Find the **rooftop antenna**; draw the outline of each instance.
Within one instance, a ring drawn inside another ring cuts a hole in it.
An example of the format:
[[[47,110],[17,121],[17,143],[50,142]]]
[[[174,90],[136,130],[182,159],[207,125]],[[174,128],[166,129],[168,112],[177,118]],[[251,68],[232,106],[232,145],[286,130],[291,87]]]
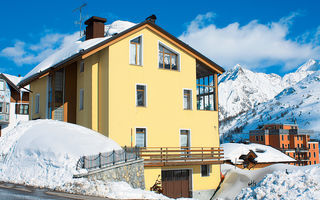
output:
[[[88,4],[85,3],[83,4],[79,7],[73,10],[73,12],[77,11],[78,9],[80,13],[80,17],[78,22],[75,23],[80,25],[80,39],[82,36],[82,23],[84,19],[82,17],[82,8],[86,6]]]

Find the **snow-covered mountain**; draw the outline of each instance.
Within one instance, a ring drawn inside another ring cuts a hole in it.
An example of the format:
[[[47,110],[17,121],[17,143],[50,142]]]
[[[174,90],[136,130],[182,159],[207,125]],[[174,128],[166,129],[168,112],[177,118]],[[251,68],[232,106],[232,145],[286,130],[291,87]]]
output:
[[[253,108],[260,103],[267,101],[271,99],[283,89],[282,84],[281,86],[282,78],[275,74],[256,73],[244,68],[237,64],[233,69],[229,70],[225,73],[219,77],[219,116],[220,120],[231,118],[239,114],[247,111]]]
[[[297,122],[301,128],[320,130],[320,66],[320,61],[310,60],[300,67],[295,72],[287,74],[283,77],[273,74],[255,73],[249,70],[244,69],[238,66],[222,75],[219,82],[219,89],[220,121],[220,133],[226,133],[235,130],[243,132],[247,132],[250,130],[255,129],[260,125],[267,123],[292,123]]]

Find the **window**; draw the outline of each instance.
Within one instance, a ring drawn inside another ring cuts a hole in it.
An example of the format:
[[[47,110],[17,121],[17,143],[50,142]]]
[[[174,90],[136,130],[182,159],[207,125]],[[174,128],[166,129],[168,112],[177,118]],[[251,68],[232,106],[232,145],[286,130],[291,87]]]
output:
[[[259,136],[256,136],[256,141],[259,141]]]
[[[314,151],[314,158],[316,158],[316,153]]]
[[[79,105],[80,103],[79,108],[81,110],[85,109],[84,108],[84,89],[80,89],[80,95],[79,98],[80,96]]]
[[[189,139],[190,135],[189,137],[190,133],[190,130],[180,130],[180,146],[184,148],[186,148],[190,147],[190,137]]]
[[[35,113],[39,113],[40,109],[40,94],[36,94],[35,97]]]
[[[16,104],[16,108],[15,113],[18,114],[22,114],[26,115],[29,114],[29,104]]]
[[[84,72],[84,61],[81,61],[80,64],[80,72]]]
[[[284,140],[284,135],[281,135],[282,140]]]
[[[310,148],[311,148],[309,143],[308,145],[310,150]]]
[[[159,68],[163,69],[178,70],[178,55],[162,45],[159,45]]]
[[[315,149],[315,144],[313,144],[313,149]]]
[[[316,164],[316,161],[314,161],[314,164]]]
[[[144,85],[136,85],[136,106],[146,106],[146,86]]]
[[[181,150],[183,151],[182,154],[184,154],[180,157],[187,157],[186,155],[190,153],[186,151],[189,150],[190,144],[190,130],[180,130],[180,142]]]
[[[289,135],[287,135],[287,140],[289,140]]]
[[[183,105],[185,110],[191,110],[192,108],[192,90],[184,89],[184,96]]]
[[[297,145],[298,149],[300,146],[298,143]]]
[[[146,147],[146,128],[136,128],[136,146],[139,147]]]
[[[6,113],[8,113],[9,115],[10,111],[10,103],[6,103]]]
[[[311,152],[309,152],[309,157],[311,157]]]
[[[201,165],[201,176],[203,177],[210,176],[210,169],[209,165]]]
[[[5,89],[5,82],[2,80],[0,80],[0,91],[4,91]]]
[[[290,149],[290,144],[288,144],[288,148]]]
[[[282,144],[282,148],[284,148],[284,144]]]
[[[217,110],[215,102],[216,101],[215,94],[216,90],[215,89],[215,80],[213,75],[208,75],[210,76],[200,77],[202,78],[197,78],[197,83],[196,81],[197,87],[197,109],[200,110]]]
[[[260,136],[261,141],[264,141],[264,137],[262,136]]]
[[[142,40],[141,36],[139,37],[138,37],[130,41],[130,64],[137,65],[141,65],[142,56],[140,55],[142,55],[141,44]]]
[[[0,102],[0,112],[1,114],[4,110],[3,106],[3,102]]]

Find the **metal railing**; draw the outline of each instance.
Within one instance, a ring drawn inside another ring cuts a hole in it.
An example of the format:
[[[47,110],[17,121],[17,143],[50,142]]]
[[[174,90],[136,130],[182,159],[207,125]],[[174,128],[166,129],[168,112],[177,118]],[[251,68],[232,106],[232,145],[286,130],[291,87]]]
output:
[[[223,163],[223,149],[219,147],[148,147],[146,148],[140,148],[139,153],[140,157],[144,159],[144,166],[167,166],[196,165],[215,164],[219,164]]]
[[[89,169],[87,170],[98,168],[103,168],[112,166],[117,164],[124,163],[128,161],[137,160],[140,158],[139,154],[139,150],[137,147],[133,148],[129,148],[125,147],[122,149],[118,150],[114,150],[110,152],[100,153],[95,155],[83,156],[78,160],[76,168],[77,170],[82,169]]]

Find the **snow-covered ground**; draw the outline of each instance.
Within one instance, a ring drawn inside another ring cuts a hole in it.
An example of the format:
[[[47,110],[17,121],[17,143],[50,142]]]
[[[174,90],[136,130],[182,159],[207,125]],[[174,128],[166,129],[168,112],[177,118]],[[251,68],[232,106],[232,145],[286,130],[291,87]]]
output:
[[[225,179],[221,186],[220,190],[216,194],[213,199],[222,199],[226,200],[241,199],[247,199],[256,200],[254,199],[276,200],[281,199],[286,200],[297,199],[301,200],[312,199],[320,199],[320,165],[314,165],[301,167],[283,164],[276,164],[257,170],[243,170],[230,165],[226,165],[222,165],[222,171],[225,175]]]
[[[278,150],[272,147],[260,144],[248,144],[230,143],[226,143],[221,145],[222,148],[223,146],[224,152],[224,158],[227,160],[231,160],[232,163],[236,164],[240,164],[244,161],[238,158],[241,157],[239,156],[248,154],[251,149],[257,156],[255,160],[259,163],[266,162],[286,162],[295,161],[294,159],[290,157]]]
[[[124,182],[113,182],[105,183],[101,181],[90,181],[84,178],[80,179],[73,179],[74,174],[79,173],[76,169],[77,162],[81,156],[97,154],[100,152],[106,152],[122,148],[116,142],[92,130],[73,124],[49,120],[36,120],[21,123],[15,128],[8,132],[5,136],[0,138],[0,153],[1,157],[0,166],[0,181],[43,187],[66,192],[88,195],[103,196],[116,199],[168,199],[167,197],[152,192],[139,189],[134,189]]]

